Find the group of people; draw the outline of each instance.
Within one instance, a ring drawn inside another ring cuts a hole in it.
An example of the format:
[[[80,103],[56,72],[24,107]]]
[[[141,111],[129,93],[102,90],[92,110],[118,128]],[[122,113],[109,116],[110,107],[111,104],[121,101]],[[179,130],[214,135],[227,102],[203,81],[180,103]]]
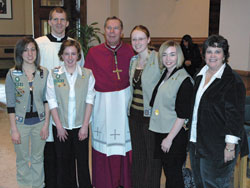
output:
[[[229,46],[227,41],[224,37],[217,35],[210,36],[203,44],[202,55],[206,64],[197,72],[201,58],[198,47],[193,43],[189,35],[184,36],[180,46],[176,41],[167,41],[162,44],[158,52],[149,49],[150,34],[148,29],[142,25],[138,25],[133,28],[130,35],[131,45],[122,42],[123,23],[118,17],[108,17],[104,23],[105,42],[90,49],[84,61],[80,46],[78,42],[66,36],[65,30],[69,23],[66,12],[61,8],[53,8],[49,16],[49,24],[51,28],[51,33],[38,39],[26,38],[19,40],[15,49],[15,67],[10,69],[6,77],[6,87],[7,107],[11,128],[11,137],[16,150],[17,179],[18,185],[23,188],[88,188],[92,187],[99,188],[159,188],[162,168],[166,177],[166,188],[184,188],[182,169],[187,157],[187,148],[189,148],[191,165],[196,188],[228,188],[233,169],[238,155],[245,156],[248,152],[248,148],[245,142],[246,136],[243,128],[245,97],[246,90],[240,76],[232,70],[228,64],[229,52]],[[91,124],[92,166],[92,181],[90,180],[89,165],[89,124]]]

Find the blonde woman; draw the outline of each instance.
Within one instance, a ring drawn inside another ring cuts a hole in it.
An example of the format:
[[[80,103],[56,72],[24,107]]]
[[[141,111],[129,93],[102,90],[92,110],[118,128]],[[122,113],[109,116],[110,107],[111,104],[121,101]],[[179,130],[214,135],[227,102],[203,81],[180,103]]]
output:
[[[184,184],[182,172],[182,167],[186,159],[186,148],[188,141],[188,134],[184,127],[185,127],[185,120],[189,118],[190,112],[190,98],[192,95],[192,90],[193,86],[191,77],[182,66],[184,58],[181,48],[178,43],[171,41],[167,41],[160,46],[159,53],[159,59],[161,67],[165,69],[162,76],[154,90],[150,105],[153,106],[149,129],[155,133],[156,141],[155,157],[161,159],[165,175],[167,180],[166,183],[166,188],[184,188]]]

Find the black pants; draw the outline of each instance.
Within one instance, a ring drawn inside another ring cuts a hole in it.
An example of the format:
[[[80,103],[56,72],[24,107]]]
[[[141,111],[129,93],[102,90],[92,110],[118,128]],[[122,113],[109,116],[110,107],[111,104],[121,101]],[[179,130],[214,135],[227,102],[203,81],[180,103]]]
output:
[[[182,171],[182,167],[185,161],[185,158],[183,161],[183,157],[173,156],[174,157],[169,157],[168,159],[163,161],[162,164],[165,176],[166,176],[166,188],[184,188],[184,183]]]
[[[154,159],[154,149],[155,145],[154,140],[154,133],[148,130],[149,126],[149,118],[129,117],[129,122],[130,130],[132,145],[132,188],[160,188],[161,166],[161,159]]]
[[[184,164],[186,159],[187,153],[188,133],[182,128],[176,136],[173,141],[170,149],[168,153],[164,153],[161,149],[161,144],[162,140],[169,134],[164,134],[156,133],[156,144],[155,157],[160,158],[161,158],[163,168],[166,178],[166,188],[184,188],[184,183],[182,171],[182,168]]]
[[[56,156],[55,151],[54,142],[46,142],[44,150],[44,163],[45,181],[45,188],[56,188],[56,184],[57,180],[56,175]]]
[[[57,167],[56,169],[57,163],[56,156],[55,143],[53,142],[46,142],[44,152],[44,163],[45,181],[45,188],[60,188],[57,184]],[[76,180],[76,177],[75,168],[73,168],[75,165],[75,157],[73,156],[71,160],[72,165],[71,165],[72,167],[70,171],[70,176],[74,179]],[[75,180],[74,183],[73,188],[77,188],[77,183]]]
[[[78,135],[79,129],[67,130],[68,134],[67,140],[64,142],[60,142],[58,138],[56,137],[57,133],[57,130],[55,126],[53,126],[53,132],[55,143],[56,154],[57,164],[57,186],[60,188],[74,188],[76,185],[76,178],[74,178],[71,174],[71,173],[74,169],[74,174],[75,174],[77,170],[77,177],[79,185],[79,188],[91,188],[92,186],[90,180],[89,168],[88,153],[88,138],[82,141],[79,141]],[[72,166],[72,159],[73,157],[76,161],[76,166],[74,163]],[[70,169],[72,170],[67,170]]]

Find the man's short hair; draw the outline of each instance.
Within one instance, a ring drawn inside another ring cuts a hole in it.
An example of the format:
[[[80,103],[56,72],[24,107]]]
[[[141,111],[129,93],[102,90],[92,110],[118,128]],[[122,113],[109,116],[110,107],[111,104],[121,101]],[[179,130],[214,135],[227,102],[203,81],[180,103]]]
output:
[[[68,17],[67,13],[63,8],[59,7],[54,7],[56,8],[51,9],[49,15],[49,20],[53,19],[52,18],[52,14],[55,12],[60,13],[65,13],[66,17],[67,22],[68,21]]]
[[[121,29],[123,29],[123,21],[122,23],[121,19],[117,18],[119,17],[113,16],[112,17],[108,17],[105,21],[104,25],[104,29],[106,26],[108,21],[111,20],[118,20],[120,23]]]

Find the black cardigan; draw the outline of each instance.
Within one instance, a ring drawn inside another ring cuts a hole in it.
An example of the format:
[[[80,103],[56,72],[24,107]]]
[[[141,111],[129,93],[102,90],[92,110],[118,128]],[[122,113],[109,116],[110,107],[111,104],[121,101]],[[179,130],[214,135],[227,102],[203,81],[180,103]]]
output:
[[[230,66],[227,63],[221,79],[216,78],[215,80],[207,89],[203,94],[199,105],[197,117],[197,138],[196,149],[198,154],[202,157],[209,159],[215,160],[219,160],[224,159],[225,139],[225,135],[232,135],[240,137],[240,147],[241,156],[248,155],[248,148],[246,134],[244,128],[244,116],[245,100],[246,90],[243,82],[238,74],[232,70]],[[195,77],[194,94],[192,100],[192,112],[194,105],[195,97],[201,81],[202,79],[202,75]]]

